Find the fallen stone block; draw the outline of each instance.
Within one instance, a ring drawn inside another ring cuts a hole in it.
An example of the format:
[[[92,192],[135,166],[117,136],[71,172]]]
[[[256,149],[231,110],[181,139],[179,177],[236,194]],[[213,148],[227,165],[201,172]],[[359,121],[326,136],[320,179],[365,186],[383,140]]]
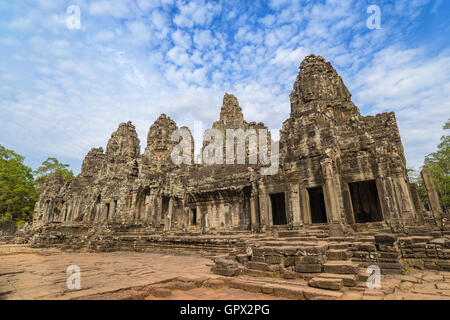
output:
[[[295,271],[301,273],[317,273],[322,272],[322,265],[320,264],[309,264],[297,263],[296,261],[295,267]]]
[[[353,287],[357,285],[358,275],[350,274],[338,274],[326,273],[322,273],[317,276],[318,278],[335,279],[340,279],[343,281],[343,285],[347,287]]]
[[[341,290],[343,286],[343,281],[342,279],[324,278],[316,277],[311,279],[308,283],[309,286],[319,288],[333,290]]]
[[[236,258],[239,263],[243,264],[248,261],[249,261],[249,257],[245,254],[239,254],[235,256],[237,257]]]
[[[267,256],[266,254],[265,258],[265,262],[268,264],[280,264],[284,263],[284,258],[281,256],[275,256],[271,255]]]
[[[222,268],[236,268],[237,266],[236,262],[231,260],[225,259],[216,259],[215,262],[217,267]]]
[[[325,260],[324,256],[319,255],[317,256],[300,256],[295,260],[295,264],[299,263],[302,264],[322,264],[326,261]]]
[[[375,240],[376,243],[383,244],[393,245],[397,240],[398,236],[394,234],[383,233],[379,233],[374,236]]]
[[[327,259],[330,260],[347,260],[351,257],[351,253],[348,250],[344,249],[329,249],[327,252]]]
[[[251,269],[263,271],[271,271],[269,267],[266,263],[250,261],[248,262],[246,262],[245,265],[246,268]]]
[[[363,251],[372,252],[377,250],[376,245],[370,242],[363,242],[365,243],[361,243],[355,248],[359,251]]]
[[[348,274],[357,274],[359,270],[359,269],[358,265],[350,261],[327,261],[323,266],[326,273]]]
[[[211,270],[212,273],[220,275],[229,277],[236,276],[240,274],[240,272],[239,268],[228,268],[212,267]]]

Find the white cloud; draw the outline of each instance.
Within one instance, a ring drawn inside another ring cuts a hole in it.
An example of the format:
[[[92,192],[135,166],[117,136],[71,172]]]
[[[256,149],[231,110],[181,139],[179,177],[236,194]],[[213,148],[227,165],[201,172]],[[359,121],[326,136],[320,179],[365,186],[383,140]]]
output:
[[[403,1],[396,6],[381,5],[383,30],[371,31],[365,27],[366,11],[364,5],[356,1],[270,1],[270,11],[241,3],[238,8],[234,3],[201,0],[107,1],[78,0],[82,16],[82,30],[68,30],[65,25],[67,3],[63,1],[36,3],[15,2],[1,7],[9,17],[0,21],[0,42],[5,49],[0,51],[0,142],[25,155],[33,167],[50,155],[71,163],[77,173],[83,156],[94,146],[105,146],[110,135],[121,122],[131,120],[136,126],[143,149],[149,127],[160,113],[166,113],[176,120],[178,124],[193,127],[193,120],[201,120],[207,125],[218,119],[224,92],[234,93],[238,97],[247,121],[262,121],[271,128],[279,128],[290,112],[289,95],[303,57],[311,53],[323,55],[339,71],[364,114],[395,110],[410,166],[419,164],[426,153],[433,151],[442,133],[441,128],[449,113],[449,54],[444,51],[428,53],[422,43],[403,43],[405,28],[414,30],[410,19],[417,19],[417,12],[423,12],[428,1]],[[393,37],[400,45],[392,46]]]
[[[180,66],[185,65],[189,65],[190,63],[189,57],[185,50],[186,49],[180,48],[182,47],[175,46],[167,52],[167,56],[169,60],[170,61],[175,64]]]
[[[372,114],[382,112],[395,111],[403,142],[406,149],[407,158],[409,165],[419,167],[424,155],[434,151],[443,132],[442,127],[450,115],[450,54],[447,52],[437,57],[429,58],[425,50],[421,49],[404,49],[394,46],[382,50],[375,55],[373,61],[363,68],[354,79],[353,86],[354,101],[363,103],[371,107],[368,111]]]

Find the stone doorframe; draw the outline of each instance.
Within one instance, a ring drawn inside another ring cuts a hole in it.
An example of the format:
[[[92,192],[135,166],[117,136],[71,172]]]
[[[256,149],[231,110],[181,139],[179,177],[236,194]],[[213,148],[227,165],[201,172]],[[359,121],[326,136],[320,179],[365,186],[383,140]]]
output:
[[[287,226],[292,226],[291,205],[289,199],[288,192],[289,194],[288,186],[284,185],[265,185],[264,194],[260,194],[260,197],[265,199],[262,201],[260,201],[260,206],[262,202],[265,210],[260,211],[265,211],[266,215],[266,223],[268,227],[273,227],[273,220],[272,205],[270,195],[273,194],[284,193],[285,207]]]

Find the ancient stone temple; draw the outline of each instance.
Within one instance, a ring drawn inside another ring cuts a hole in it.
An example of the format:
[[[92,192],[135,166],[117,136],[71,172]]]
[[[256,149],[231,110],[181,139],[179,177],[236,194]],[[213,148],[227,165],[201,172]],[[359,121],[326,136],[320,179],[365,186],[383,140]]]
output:
[[[35,209],[33,225],[35,230],[54,226],[76,228],[78,235],[91,232],[94,225],[101,232],[109,230],[114,234],[115,226],[138,228],[139,232],[209,232],[239,230],[262,232],[276,228],[296,229],[311,225],[331,225],[339,234],[364,229],[365,225],[377,225],[394,230],[424,223],[423,210],[415,208],[421,204],[413,197],[407,175],[405,157],[394,113],[384,113],[373,116],[362,116],[358,108],[351,100],[351,95],[332,65],[321,57],[310,55],[304,59],[290,95],[291,111],[280,132],[279,153],[271,147],[277,144],[268,143],[267,156],[277,156],[279,165],[275,174],[261,174],[266,165],[259,160],[249,165],[248,160],[253,153],[259,154],[263,151],[245,146],[246,164],[230,164],[226,162],[225,133],[227,129],[250,130],[263,140],[271,141],[270,134],[261,138],[259,129],[267,129],[263,123],[246,122],[236,97],[225,93],[219,119],[212,127],[224,133],[223,162],[210,164],[193,162],[194,146],[192,141],[187,141],[191,147],[189,153],[182,155],[189,161],[176,165],[171,157],[173,149],[181,141],[172,139],[173,132],[181,128],[191,136],[188,127],[179,128],[171,118],[163,114],[150,126],[145,151],[141,153],[139,139],[131,122],[120,124],[109,140],[105,151],[101,148],[94,148],[85,156],[79,176],[64,183],[61,177],[54,175],[47,180]],[[208,148],[208,141],[204,141],[203,148]]]

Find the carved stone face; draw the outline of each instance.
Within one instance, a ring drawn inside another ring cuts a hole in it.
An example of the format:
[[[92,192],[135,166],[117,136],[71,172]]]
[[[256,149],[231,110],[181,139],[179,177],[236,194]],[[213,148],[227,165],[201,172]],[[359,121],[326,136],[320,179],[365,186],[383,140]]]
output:
[[[158,126],[157,126],[149,133],[152,137],[153,141],[153,149],[156,151],[164,151],[168,149],[168,144],[169,146],[170,142],[168,135],[167,130]]]
[[[165,159],[166,157],[170,156],[170,153],[175,142],[171,140],[173,131],[177,129],[177,127],[174,121],[164,115],[161,115],[150,128],[147,138],[147,143],[146,154],[151,158],[155,158],[159,160]]]

